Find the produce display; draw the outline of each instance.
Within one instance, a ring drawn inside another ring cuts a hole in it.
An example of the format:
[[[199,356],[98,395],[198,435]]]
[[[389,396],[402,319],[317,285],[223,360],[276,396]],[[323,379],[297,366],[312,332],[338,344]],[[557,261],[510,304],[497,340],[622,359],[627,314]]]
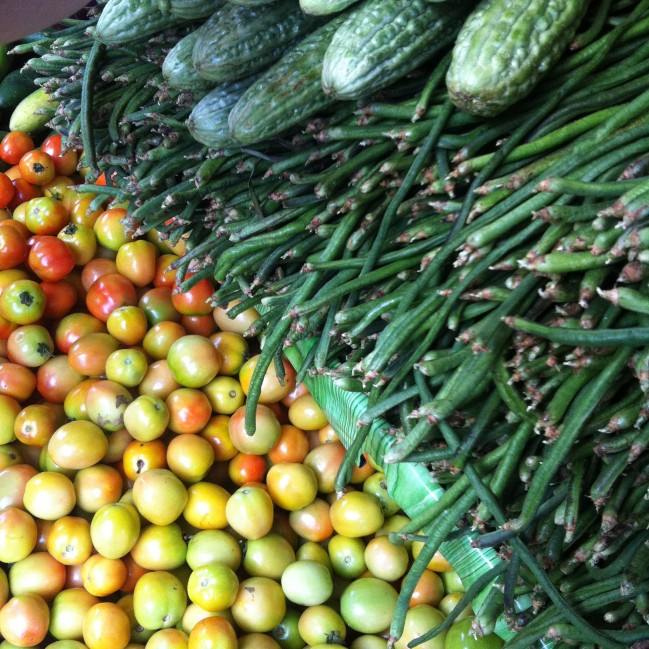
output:
[[[494,647],[644,647],[649,640],[647,477],[644,452],[649,440],[649,340],[647,274],[649,0],[436,2],[395,0],[327,2],[110,0],[12,47],[26,62],[0,99],[10,107],[9,137],[55,133],[55,155],[80,155],[74,188],[81,207],[66,206],[67,181],[41,178],[48,167],[29,146],[6,172],[7,222],[24,222],[22,256],[11,268],[30,267],[0,293],[0,313],[8,321],[6,337],[40,319],[52,300],[35,293],[33,272],[44,282],[62,282],[75,264],[87,267],[95,258],[66,226],[68,218],[92,229],[102,259],[114,259],[119,279],[90,282],[80,308],[107,326],[113,309],[126,305],[143,309],[145,330],[175,311],[198,319],[184,329],[203,336],[167,349],[159,358],[183,389],[204,394],[209,381],[213,312],[222,331],[242,319],[241,340],[260,341],[252,362],[238,378],[247,401],[232,411],[240,453],[268,459],[272,446],[255,443],[267,428],[267,381],[304,386],[336,429],[341,453],[325,504],[333,511],[360,490],[346,492],[364,466],[383,471],[392,496],[409,488],[392,480],[392,467],[416,463],[442,490],[435,500],[386,537],[394,554],[416,542],[398,583],[371,595],[391,608],[371,632],[349,624],[343,590],[339,614],[354,632],[325,642],[355,647]],[[467,591],[455,606],[416,622],[409,605],[433,557],[448,554]],[[102,433],[117,425],[110,397],[124,407],[145,377],[129,386],[116,366],[83,371],[71,362],[72,371],[119,385],[108,399],[83,398],[89,419]],[[41,277],[35,267],[40,235],[62,240],[79,258],[58,278]],[[136,486],[149,473],[132,480],[134,506],[152,525],[174,525],[186,507],[176,496],[137,502]],[[141,262],[155,268],[155,245],[170,252],[164,298],[156,292],[144,306]],[[136,347],[147,365],[145,339],[125,342],[108,328],[107,356]],[[273,488],[270,468],[262,498],[286,510],[289,488]],[[285,570],[298,582],[319,583],[320,566],[300,574],[292,562]],[[181,423],[161,425],[159,438],[170,442],[184,437]],[[294,586],[280,575],[272,587],[296,604]],[[44,209],[39,194],[50,180],[61,196]],[[339,404],[353,401],[362,411],[348,426]],[[92,430],[94,462],[102,464],[103,437]],[[186,474],[170,467],[174,484],[188,490]],[[192,406],[192,418],[209,412],[204,401]],[[474,619],[457,621],[469,603],[474,606]],[[368,546],[378,527],[359,533]],[[333,396],[311,389],[325,380]],[[332,539],[320,538],[314,544],[331,551]],[[376,641],[356,638],[355,633],[376,634]],[[455,556],[460,541],[468,556]]]

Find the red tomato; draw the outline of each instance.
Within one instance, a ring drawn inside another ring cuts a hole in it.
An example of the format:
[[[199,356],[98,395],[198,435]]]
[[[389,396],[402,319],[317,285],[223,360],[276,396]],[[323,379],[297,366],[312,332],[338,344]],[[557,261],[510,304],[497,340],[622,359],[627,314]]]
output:
[[[0,143],[0,159],[11,165],[17,165],[24,154],[34,149],[34,143],[32,138],[26,133],[22,131],[12,131],[5,136]]]
[[[6,208],[10,203],[13,198],[15,190],[10,178],[4,173],[0,173],[0,208]]]
[[[86,292],[94,282],[102,276],[111,273],[118,273],[115,261],[111,259],[97,257],[88,262],[83,268],[81,275],[81,279],[83,287]]]
[[[119,307],[126,306],[133,306],[137,304],[138,298],[136,290],[132,282],[118,273],[109,273],[96,280],[88,290],[86,297],[86,305],[91,314],[103,322],[107,321],[108,317],[112,311]]]
[[[45,294],[45,310],[42,318],[58,321],[71,312],[78,299],[78,295],[74,286],[67,279],[63,279],[56,281],[41,282],[41,287]]]
[[[63,353],[68,353],[73,344],[80,338],[91,333],[106,333],[106,328],[104,323],[90,314],[82,313],[72,313],[62,318],[58,324],[54,333],[54,338],[57,348]]]
[[[8,206],[9,209],[14,212],[18,206],[34,198],[42,196],[40,187],[31,184],[22,177],[17,178],[12,180],[12,184],[14,187],[14,195]]]
[[[34,237],[29,251],[28,264],[34,273],[42,280],[50,282],[56,282],[63,279],[71,272],[75,265],[74,255],[65,242],[55,236],[47,235]]]
[[[43,185],[51,181],[56,176],[56,171],[52,157],[43,151],[37,149],[33,149],[22,156],[18,164],[21,176],[28,182],[34,185]]]
[[[211,314],[214,308],[209,304],[209,300],[215,291],[212,283],[208,278],[204,278],[188,290],[184,292],[174,292],[172,295],[172,303],[176,310],[183,315],[191,315],[189,316]],[[188,273],[187,277],[191,276]]]
[[[4,270],[16,267],[23,263],[27,258],[29,250],[27,241],[17,228],[11,227],[2,227],[0,230],[0,270]],[[0,183],[0,198],[2,190],[1,183]],[[0,174],[1,180],[2,174]]]
[[[41,146],[41,150],[50,155],[53,161],[57,175],[68,176],[74,173],[77,169],[78,157],[77,152],[71,149],[63,150],[62,145],[61,136],[57,134],[49,137],[44,140]]]

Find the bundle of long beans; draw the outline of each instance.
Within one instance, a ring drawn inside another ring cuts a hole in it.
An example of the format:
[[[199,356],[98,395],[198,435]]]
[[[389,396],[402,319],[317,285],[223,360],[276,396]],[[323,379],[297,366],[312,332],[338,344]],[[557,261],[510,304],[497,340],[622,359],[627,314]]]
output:
[[[439,503],[392,538],[396,543],[415,536],[426,541],[400,593],[392,636],[400,636],[411,592],[431,556],[448,536],[478,531],[474,544],[497,547],[507,561],[473,584],[465,599],[495,581],[473,624],[477,634],[491,631],[501,611],[519,632],[508,648],[530,647],[545,637],[569,646],[644,647],[649,641],[649,531],[648,466],[644,452],[649,440],[649,117],[649,2],[601,1],[588,29],[577,37],[577,46],[526,102],[500,117],[484,120],[454,110],[442,85],[449,56],[440,58],[427,80],[417,75],[368,104],[336,104],[333,111],[305,124],[298,134],[249,149],[214,151],[193,142],[184,125],[193,97],[166,89],[159,78],[160,59],[180,34],[162,33],[143,48],[102,48],[85,31],[93,19],[30,45],[38,56],[28,64],[43,73],[42,84],[62,102],[51,125],[84,148],[92,176],[104,171],[113,183],[86,189],[130,201],[128,217],[141,231],[155,228],[175,241],[185,236],[190,251],[180,261],[181,290],[207,276],[216,280],[215,305],[240,300],[230,315],[258,305],[262,314],[249,333],[264,335],[263,352],[249,390],[250,428],[265,369],[280,360],[283,349],[304,338],[317,337],[299,373],[327,373],[340,388],[368,393],[370,402],[336,483],[342,490],[374,419],[380,415],[392,422],[395,440],[383,462],[424,462],[447,489]],[[532,593],[533,609],[517,611],[516,596]]]

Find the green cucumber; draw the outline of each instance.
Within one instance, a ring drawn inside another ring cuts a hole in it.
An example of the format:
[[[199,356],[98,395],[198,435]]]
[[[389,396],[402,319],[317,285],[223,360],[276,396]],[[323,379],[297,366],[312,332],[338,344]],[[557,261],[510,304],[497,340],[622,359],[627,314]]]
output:
[[[248,6],[250,7],[255,6],[259,6],[271,4],[278,2],[280,0],[228,0],[228,2],[241,6]]]
[[[5,76],[0,83],[0,110],[12,111],[21,101],[37,88],[31,79],[26,77],[18,70],[14,70]]]
[[[313,15],[326,15],[339,12],[358,1],[359,0],[300,0],[300,8],[306,13]]]
[[[368,0],[351,14],[335,34],[324,57],[322,76],[322,84],[325,92],[341,99],[354,99],[367,96],[393,83],[415,69],[441,49],[452,42],[473,5],[470,0],[458,0],[450,5],[431,4],[423,0]]]
[[[31,93],[18,104],[12,113],[10,118],[9,125],[10,130],[14,131],[18,130],[30,133],[37,133],[43,130],[55,114],[59,101],[52,100],[43,88],[38,88]]]
[[[194,20],[195,19],[207,18],[211,15],[218,9],[224,5],[225,0],[170,0],[170,9],[171,13],[181,18]]]
[[[198,36],[197,31],[193,31],[180,39],[172,49],[167,53],[162,66],[162,74],[167,83],[174,88],[181,90],[188,90],[198,92],[204,92],[209,90],[214,87],[214,82],[208,81],[202,78],[195,70],[192,63],[192,52]]]
[[[5,44],[0,44],[0,79],[3,79],[7,74],[11,68],[13,57],[9,52],[9,47]]]
[[[199,35],[193,51],[193,63],[195,68],[203,78],[219,82],[232,81],[243,78],[266,67],[281,57],[284,52],[302,36],[313,29],[316,24],[313,18],[300,11],[298,0],[288,0],[271,7],[247,7],[228,4],[215,12],[212,16],[199,30]]]
[[[228,122],[228,118],[231,110],[245,91],[257,77],[255,76],[243,80],[221,84],[206,95],[196,104],[187,120],[187,126],[190,133],[197,141],[210,147],[219,149],[227,147],[235,147],[239,145],[231,136]]]
[[[322,91],[320,80],[324,54],[332,37],[345,18],[341,14],[308,36],[290,50],[273,66],[262,75],[243,95],[231,111],[229,119],[230,128],[233,138],[242,144],[251,144],[274,137],[295,126],[334,103],[335,99]]]
[[[446,77],[447,87],[452,101],[460,109],[470,113],[485,116],[496,115],[527,95],[558,60],[574,36],[589,4],[588,0],[521,0],[517,2],[506,0],[483,0],[465,22],[454,45],[451,64]]]
[[[166,13],[160,10],[158,0],[108,0],[101,13],[94,32],[94,38],[108,45],[122,45],[143,39],[163,30],[183,24],[185,20],[171,13]]]

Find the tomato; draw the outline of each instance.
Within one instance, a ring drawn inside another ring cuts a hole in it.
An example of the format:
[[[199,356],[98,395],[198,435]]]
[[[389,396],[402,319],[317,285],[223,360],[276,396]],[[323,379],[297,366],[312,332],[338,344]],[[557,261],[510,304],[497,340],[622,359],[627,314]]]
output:
[[[391,585],[384,581],[373,577],[357,579],[347,586],[341,595],[340,604],[340,612],[347,625],[356,631],[363,633],[379,633],[388,628],[393,618],[397,599],[397,592]]]
[[[141,295],[138,305],[143,309],[146,314],[149,323],[153,325],[160,322],[169,321],[180,322],[182,316],[175,308],[172,303],[172,289],[166,286],[150,288]]]
[[[56,134],[48,137],[43,141],[40,148],[45,152],[51,156],[57,173],[64,176],[68,176],[72,174],[77,170],[78,156],[74,149],[65,149],[62,145],[62,139],[60,135]]]
[[[419,604],[428,604],[434,607],[438,607],[444,596],[444,586],[442,581],[438,574],[428,569],[425,569],[418,581],[411,596],[409,607],[415,606]]]
[[[30,199],[25,208],[25,215],[24,222],[30,232],[36,235],[56,235],[63,228],[67,225],[69,218],[66,210],[62,203],[53,198],[45,196],[38,196]]]
[[[385,474],[381,472],[375,472],[363,482],[363,491],[371,494],[378,498],[385,518],[391,516],[399,511],[399,506],[391,497],[388,492]]]
[[[464,593],[462,592],[450,592],[441,599],[436,607],[447,617],[460,601]],[[469,604],[460,612],[456,618],[456,622],[475,615],[471,605]]]
[[[268,451],[268,458],[274,465],[283,462],[302,463],[309,452],[309,443],[306,434],[301,430],[291,425],[283,424],[280,429],[280,435],[277,442],[273,448]]]
[[[101,277],[108,274],[117,273],[117,268],[114,260],[100,257],[95,257],[83,267],[81,275],[82,285],[85,291],[87,292],[94,282]]]
[[[376,532],[384,522],[384,517],[377,498],[364,492],[350,491],[335,500],[331,506],[330,516],[332,525],[336,532],[345,536],[356,537],[367,536]]]
[[[20,265],[26,261],[29,252],[29,248],[25,236],[14,227],[0,227],[0,270],[10,269]],[[2,189],[0,181],[0,197]],[[0,179],[5,175],[0,174]]]
[[[248,358],[249,350],[249,346],[247,340],[240,334],[234,332],[222,331],[217,331],[209,336],[210,340],[215,348],[219,353],[221,361],[220,374],[231,376],[237,376],[243,365]]]
[[[391,582],[401,578],[407,571],[409,564],[409,554],[406,548],[401,545],[396,545],[390,542],[388,536],[383,535],[373,538],[368,543],[365,549],[365,561],[368,569],[373,576]]]
[[[71,367],[65,355],[58,355],[51,358],[38,368],[36,377],[37,381],[36,386],[41,396],[49,402],[59,404],[63,404],[67,395],[69,394],[71,390],[83,381],[84,376]]]
[[[364,553],[365,551],[365,544],[362,539],[347,537],[340,535],[334,535],[328,540],[327,549],[334,572],[338,575],[347,579],[355,579],[361,576],[365,572],[366,568]]]
[[[216,326],[210,314],[204,314],[202,315],[182,315],[180,322],[186,329],[187,333],[199,335],[206,337],[210,336],[216,331]]]
[[[70,347],[68,353],[68,361],[72,369],[86,376],[100,376],[105,374],[105,370],[106,362],[111,353],[117,350],[119,346],[119,342],[109,334],[105,333],[88,333],[75,341]]]
[[[187,585],[187,594],[190,600],[208,611],[213,612],[227,609],[232,605],[237,597],[239,581],[235,573],[230,567],[218,562],[213,562],[202,565],[191,572]]]
[[[288,541],[277,533],[272,532],[258,539],[247,541],[246,550],[243,562],[243,567],[249,576],[262,576],[277,580],[280,579],[285,569],[297,559],[292,546]]]
[[[314,605],[304,610],[300,616],[298,623],[298,628],[301,636],[306,640],[309,645],[341,643],[345,641],[347,629],[344,621],[337,611],[329,606],[321,605]]]
[[[271,497],[263,488],[247,485],[236,490],[230,497],[227,503],[225,512],[228,523],[234,530],[246,539],[258,539],[270,532],[273,524],[273,503]]]
[[[224,488],[217,484],[209,482],[197,482],[189,486],[187,490],[188,496],[188,501],[182,513],[184,519],[191,525],[199,530],[216,529],[221,529],[226,527],[228,523],[225,512],[226,505],[230,495]],[[200,438],[193,436],[183,436],[175,439],[200,440]]]
[[[109,273],[98,278],[90,287],[86,295],[86,305],[89,312],[100,320],[106,322],[111,312],[119,307],[126,306],[135,306],[137,303],[137,294],[134,285],[129,280],[118,273]]]
[[[30,369],[18,364],[9,362],[0,362],[0,395],[9,396],[20,402],[28,399],[33,393],[36,386],[36,378]]]
[[[180,323],[171,321],[162,321],[154,324],[145,334],[142,343],[145,350],[151,357],[157,360],[166,359],[169,349],[173,343],[187,333],[185,329]]]
[[[199,621],[192,629],[189,635],[188,649],[238,649],[239,645],[233,626],[229,621],[221,617],[216,616],[214,617],[207,617]]]
[[[25,647],[32,647],[37,645],[45,639],[48,629],[50,617],[48,605],[42,597],[37,594],[29,593],[12,597],[0,610],[0,635],[8,642],[16,646]]]
[[[30,200],[40,197],[42,194],[40,187],[31,184],[22,177],[18,177],[11,180],[14,189],[14,193],[8,207],[13,213],[13,218],[18,219],[23,218],[26,213],[27,205],[19,211],[18,207]]]
[[[214,292],[214,287],[211,281],[207,278],[203,278],[186,291],[172,293],[172,303],[176,310],[183,315],[204,315],[211,314],[214,308],[208,303]],[[186,279],[190,278],[192,273],[187,273]]]
[[[186,607],[187,598],[184,586],[177,577],[166,571],[155,571],[144,574],[138,581],[133,594],[133,603],[136,620],[144,629],[153,630],[172,627],[179,623]]]
[[[329,599],[333,592],[333,581],[330,572],[326,566],[316,561],[310,560],[297,560],[289,565],[282,574],[281,579],[282,589],[287,599],[302,606],[313,606],[322,604]]]
[[[25,444],[37,446],[46,446],[59,424],[57,414],[50,404],[31,404],[26,406],[18,413],[14,425],[14,431],[17,439]]]
[[[65,242],[54,236],[42,235],[33,238],[27,261],[32,271],[42,280],[50,282],[55,282],[63,279],[71,272],[75,264],[74,256],[70,249]]]
[[[181,514],[188,501],[188,494],[186,488],[176,475],[166,468],[155,468],[140,474],[135,481],[133,487],[133,500],[140,514],[149,521],[157,525],[167,525],[175,521]],[[159,507],[161,502],[165,504],[164,508]]]
[[[15,430],[15,423],[18,416],[21,411],[21,406],[17,400],[11,396],[0,393],[0,444],[8,444],[16,439]]]
[[[239,303],[239,300],[229,302],[225,307],[215,307],[212,313],[218,328],[222,331],[234,332],[243,335],[249,328],[260,316],[256,309],[251,308],[241,313],[232,319],[227,316],[227,311]]]
[[[56,171],[52,157],[46,152],[37,149],[33,149],[24,154],[20,159],[18,163],[20,173],[22,178],[34,185],[43,185],[51,181],[56,176]]]
[[[54,520],[70,514],[76,502],[76,496],[73,483],[68,477],[60,473],[49,471],[42,471],[29,479],[25,486],[24,499],[24,508],[35,517],[45,520]]]
[[[264,457],[259,455],[253,454],[238,453],[228,462],[228,475],[231,481],[236,485],[241,486],[253,482],[261,482],[264,478],[268,469],[267,463]]]
[[[81,570],[82,582],[87,591],[96,596],[101,597],[105,597],[117,592],[120,589],[126,578],[126,569],[125,565],[121,559],[112,559],[99,554],[92,554],[83,564]]]
[[[11,444],[2,444],[0,447],[0,470],[19,464],[24,461],[29,460],[31,461],[34,458],[25,458],[24,454]]]
[[[83,619],[82,628],[83,641],[89,649],[124,649],[129,644],[131,633],[130,622],[127,614],[118,604],[110,602],[100,602],[89,609]]]
[[[303,430],[314,430],[319,429],[327,424],[327,418],[311,394],[306,394],[294,400],[290,405],[288,411],[288,416],[291,424]]]
[[[127,242],[120,246],[117,252],[115,262],[119,273],[126,277],[137,287],[145,287],[151,283],[155,274],[158,251],[154,244],[145,240],[141,239],[135,241]]]
[[[243,405],[245,401],[245,396],[239,383],[236,379],[226,376],[217,376],[202,388],[208,399],[214,413],[230,415]]]
[[[395,649],[406,649],[411,641],[442,623],[444,619],[444,615],[437,609],[426,604],[421,604],[409,609],[406,615],[404,630],[401,636],[395,644]],[[435,637],[419,645],[423,649],[444,649],[447,632],[443,632]]]
[[[228,429],[229,417],[224,415],[214,415],[209,420],[207,425],[198,433],[203,437],[209,441],[214,453],[214,458],[216,462],[226,461],[230,460],[237,455],[238,451],[231,441]]]
[[[60,467],[78,470],[92,466],[102,460],[108,448],[108,440],[100,427],[91,421],[80,420],[66,423],[55,431],[50,439],[47,447],[50,458]]]
[[[313,469],[303,464],[284,462],[271,466],[266,477],[266,481],[269,492],[275,504],[289,511],[296,511],[312,503],[317,493],[317,481]]]
[[[82,629],[83,619],[90,608],[99,602],[98,598],[90,594],[83,588],[66,588],[56,595],[51,605],[49,632],[53,637],[59,640],[72,640],[82,637]]]
[[[438,573],[452,572],[453,570],[451,565],[441,552],[437,551],[433,557],[429,562],[427,566],[428,569]],[[414,541],[412,545],[412,556],[416,559],[420,552],[423,546],[423,542],[418,541]]]
[[[130,348],[126,349],[119,349],[111,353],[106,361],[105,371],[107,379],[117,383],[127,388],[133,388],[139,385],[145,375],[148,368],[148,363],[146,355],[140,350],[136,348]]]
[[[232,442],[240,452],[261,455],[267,453],[275,446],[280,436],[281,426],[275,414],[266,406],[259,404],[255,412],[255,429],[253,434],[246,433],[245,422],[246,406],[241,406],[231,417],[229,423],[229,431]]]
[[[29,464],[17,463],[13,465],[6,466],[0,470],[0,511],[4,510],[10,507],[23,508],[23,503],[24,491],[27,481],[37,473],[36,469]]]
[[[90,314],[82,313],[72,313],[63,317],[56,327],[54,334],[55,344],[61,353],[67,354],[74,343],[83,336],[90,333],[105,333],[106,329],[104,323]]]
[[[34,142],[30,135],[22,131],[13,131],[6,134],[0,142],[0,159],[6,163],[12,165],[17,165],[24,154],[34,149]]]
[[[137,389],[142,394],[146,394],[156,396],[162,399],[166,399],[173,391],[181,387],[174,379],[168,366],[166,359],[162,359],[150,364],[148,370]]]
[[[166,398],[165,402],[169,415],[169,429],[176,433],[197,433],[207,425],[212,413],[209,401],[203,392],[194,388],[181,387],[171,392]]]
[[[66,567],[48,552],[44,551],[36,551],[23,559],[12,564],[8,572],[9,588],[13,595],[19,595],[33,593],[40,595],[45,601],[49,602],[64,588],[66,577]]]
[[[220,366],[220,359],[218,353],[208,339],[201,336],[191,334],[183,336],[171,344],[167,356],[167,362],[175,380],[183,386],[190,388],[199,388],[208,384],[218,373]]]
[[[238,649],[281,649],[280,645],[268,635],[261,633],[256,632],[242,635],[238,639]]]
[[[69,314],[77,303],[79,296],[75,287],[67,278],[56,282],[42,282],[40,284],[45,296],[45,308],[43,314],[43,318],[48,320],[59,321],[65,316]]]
[[[36,523],[31,514],[17,507],[10,506],[0,512],[0,561],[4,563],[11,563],[22,560],[29,555],[35,547],[37,539],[37,530]]]
[[[112,208],[101,212],[93,226],[98,243],[102,246],[110,250],[119,251],[120,247],[134,239],[134,228],[125,224],[126,210],[122,208]]]
[[[69,177],[65,175],[56,175],[52,180],[42,186],[43,195],[56,199],[58,201],[63,202],[65,194],[69,191],[70,187],[74,185],[74,181]]]
[[[148,649],[187,649],[188,635],[179,629],[173,628],[166,629],[161,629],[153,633],[148,640],[146,645]]]
[[[75,265],[80,266],[84,266],[90,262],[94,257],[97,251],[97,244],[95,235],[93,229],[83,224],[68,223],[57,233],[57,237],[67,245],[74,257]]]
[[[327,444],[323,444],[312,449],[307,455],[304,460],[304,464],[312,468],[316,476],[318,483],[318,491],[324,494],[333,493],[335,480],[338,470],[346,452],[344,446],[339,442],[332,442]]]
[[[69,392],[64,401],[64,412],[69,419],[78,419],[89,420],[85,405],[85,396],[89,387],[100,379],[98,378],[91,378],[83,381],[76,386]]]
[[[320,498],[315,498],[311,503],[297,510],[290,512],[289,517],[289,522],[291,527],[301,538],[316,542],[322,542],[329,538],[333,533],[334,529],[331,522],[331,510],[329,504]]]
[[[123,558],[134,546],[138,539],[140,532],[140,518],[137,510],[133,505],[122,502],[116,502],[102,506],[93,516],[90,526],[90,535],[94,546],[100,554],[110,559],[116,559]]]
[[[150,441],[161,437],[165,431],[169,423],[170,416],[164,401],[158,397],[151,395],[140,395],[127,405],[124,415],[124,425],[132,437],[139,441]]]
[[[148,325],[145,312],[137,306],[123,306],[117,308],[110,313],[107,319],[106,324],[108,332],[120,342],[126,345],[136,345],[143,342],[147,334],[147,329]]]
[[[93,228],[98,218],[104,212],[103,208],[91,210],[91,205],[97,195],[90,193],[77,194],[76,192],[71,192],[64,196],[64,205],[67,205],[70,215],[70,221],[77,224],[81,224]]]
[[[283,383],[276,374],[274,365],[272,362],[264,376],[260,393],[259,402],[263,404],[275,403],[286,397],[295,388],[295,378],[296,374],[291,364],[284,358],[283,363],[285,374]],[[250,383],[255,369],[261,356],[255,355],[243,364],[239,373],[239,379],[242,387],[245,394],[248,395]]]
[[[32,280],[26,279],[18,279],[7,286],[0,294],[0,314],[12,322],[21,325],[35,323],[42,317],[45,309],[45,293],[39,284]]]
[[[54,347],[54,343],[50,334],[46,328],[41,325],[31,324],[19,327],[11,333],[7,341],[7,354],[10,361],[15,363],[19,363],[28,367],[37,367],[43,364],[53,356]]]
[[[210,529],[200,531],[192,536],[188,543],[186,559],[188,566],[193,570],[211,562],[218,562],[229,567],[236,572],[239,568],[242,560],[241,547],[235,538],[228,532],[221,530]]]
[[[78,565],[86,561],[92,552],[92,543],[90,535],[90,523],[82,517],[68,516],[59,519],[54,522],[47,537],[47,550],[56,560],[65,565]]]
[[[185,483],[192,484],[203,480],[208,473],[214,461],[214,453],[210,444],[207,440],[197,435],[178,435],[170,440],[167,449],[167,463],[170,469]]]
[[[123,480],[120,473],[113,467],[106,464],[97,464],[77,471],[73,479],[77,502],[77,507],[84,512],[95,513],[103,506],[117,502],[122,494],[123,486]]]

